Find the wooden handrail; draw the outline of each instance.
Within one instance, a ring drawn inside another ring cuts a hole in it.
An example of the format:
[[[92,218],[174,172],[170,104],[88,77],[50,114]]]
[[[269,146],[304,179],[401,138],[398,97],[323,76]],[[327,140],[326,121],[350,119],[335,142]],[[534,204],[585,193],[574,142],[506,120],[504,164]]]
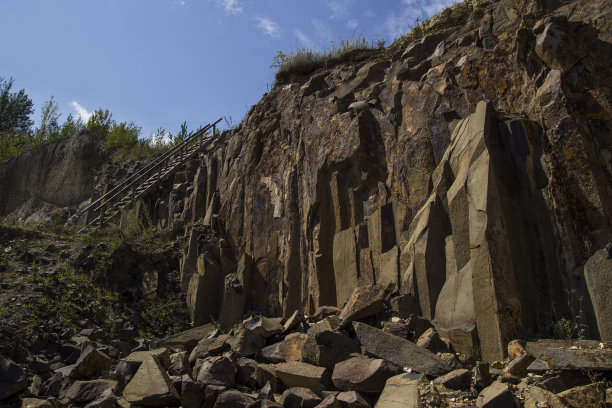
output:
[[[155,160],[153,162],[129,177],[121,183],[89,205],[79,213],[81,214],[91,210],[96,206],[93,210],[94,212],[100,209],[115,198],[127,188],[131,187],[134,183],[142,178],[152,169],[161,169],[163,163],[179,150],[185,148],[199,136],[210,129],[215,127],[222,119],[222,117],[212,124],[207,125],[203,128],[199,130],[176,146]]]

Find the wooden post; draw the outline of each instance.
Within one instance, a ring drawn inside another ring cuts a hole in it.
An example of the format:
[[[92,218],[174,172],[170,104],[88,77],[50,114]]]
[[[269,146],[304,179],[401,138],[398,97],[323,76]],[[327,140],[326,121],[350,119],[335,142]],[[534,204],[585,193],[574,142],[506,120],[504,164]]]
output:
[[[100,212],[100,227],[102,227],[104,223],[104,220],[105,210],[104,206],[102,206]]]
[[[216,124],[213,124],[213,131],[212,136],[215,137],[216,133]]]
[[[91,212],[91,208],[88,208],[85,214],[85,225],[88,225],[90,220]]]
[[[184,158],[184,154],[185,146],[183,145],[180,150],[180,160],[182,164]]]

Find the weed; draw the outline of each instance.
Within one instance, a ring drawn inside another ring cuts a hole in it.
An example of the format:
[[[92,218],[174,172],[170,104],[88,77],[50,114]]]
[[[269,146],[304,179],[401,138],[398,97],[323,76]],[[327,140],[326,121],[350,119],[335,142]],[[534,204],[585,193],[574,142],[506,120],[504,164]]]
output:
[[[584,324],[585,318],[583,306],[583,300],[582,296],[576,298],[576,292],[573,288],[572,290],[566,290],[566,299],[568,304],[569,314],[568,316],[564,316],[557,320],[553,325],[553,331],[555,338],[562,339],[584,339],[588,326]]]
[[[297,48],[295,52],[291,52],[287,54],[279,50],[274,58],[271,68],[278,68],[276,75],[276,80],[281,81],[294,74],[303,75],[311,72],[318,68],[331,66],[343,61],[347,57],[357,51],[362,51],[380,49],[384,48],[384,41],[379,40],[368,42],[363,33],[355,33],[346,40],[342,40],[338,43],[332,40],[329,46],[326,44],[322,50],[314,50],[308,47],[304,48]]]

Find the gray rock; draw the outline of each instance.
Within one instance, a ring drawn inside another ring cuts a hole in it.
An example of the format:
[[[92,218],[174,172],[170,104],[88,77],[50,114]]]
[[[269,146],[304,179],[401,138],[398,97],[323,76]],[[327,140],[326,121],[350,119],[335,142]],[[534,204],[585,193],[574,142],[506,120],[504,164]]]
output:
[[[317,396],[314,392],[307,388],[297,387],[293,387],[286,390],[282,395],[279,402],[283,405],[284,408],[313,408],[321,402],[321,398]]]
[[[358,339],[365,350],[369,353],[375,356],[386,360],[404,368],[409,368],[427,375],[441,375],[451,370],[448,364],[428,350],[417,346],[413,343],[362,323],[354,322],[353,324]]]
[[[118,385],[117,381],[101,379],[86,381],[75,381],[63,394],[63,396],[76,403],[85,403],[96,399],[107,390],[115,391]]]
[[[156,356],[148,356],[143,362],[131,381],[127,385],[123,391],[123,396],[125,400],[133,404],[154,407],[161,407],[173,405],[179,402],[180,397],[173,384],[163,368]]]
[[[229,390],[220,394],[217,399],[214,406],[216,408],[246,408],[250,404],[254,402],[253,398],[241,392],[234,390]]]
[[[357,391],[369,393],[377,393],[382,391],[385,385],[386,380],[391,377],[400,373],[402,371],[398,367],[382,359],[372,359],[365,357],[354,357],[336,364],[333,370],[332,381],[337,388],[344,391]]]
[[[232,386],[235,384],[236,376],[236,368],[233,362],[228,358],[224,356],[219,356],[217,357],[212,357],[205,359],[197,375],[197,381],[198,381],[206,385],[211,385]]]
[[[308,388],[317,393],[329,388],[331,384],[331,380],[329,371],[326,368],[318,367],[302,362],[291,361],[291,362],[278,364],[276,368],[276,373],[282,382],[288,387],[299,387]]]
[[[432,382],[435,384],[439,384],[443,385],[447,388],[458,390],[469,389],[470,385],[472,381],[472,374],[469,370],[463,369],[458,369],[437,378]]]
[[[374,408],[418,408],[420,395],[418,386],[419,384],[419,380],[415,380],[404,374],[400,374],[400,375],[389,378],[386,383],[382,393],[379,398]]]
[[[4,358],[0,358],[0,400],[5,399],[27,388],[28,382],[25,372],[22,368],[12,361]]]
[[[520,406],[516,398],[505,383],[495,382],[480,392],[477,401],[478,408],[519,408]]]

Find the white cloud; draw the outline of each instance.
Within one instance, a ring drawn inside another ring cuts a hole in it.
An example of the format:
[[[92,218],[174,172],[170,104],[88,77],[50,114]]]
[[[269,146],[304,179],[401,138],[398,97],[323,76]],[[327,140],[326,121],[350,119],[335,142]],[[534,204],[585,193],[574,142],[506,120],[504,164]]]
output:
[[[359,24],[357,20],[356,19],[352,19],[347,21],[346,26],[349,29],[353,30],[357,28]]]
[[[78,115],[84,123],[87,123],[89,119],[92,115],[92,113],[82,106],[76,101],[71,101],[70,104],[75,110]]]
[[[161,133],[153,132],[150,137],[149,142],[150,146],[168,145],[173,142],[173,139],[170,133],[168,132]]]
[[[387,17],[386,26],[387,31],[391,38],[395,39],[400,36],[407,34],[414,25],[417,19],[421,22],[438,13],[444,9],[458,2],[460,0],[403,0],[405,7],[399,14],[392,14]]]
[[[217,0],[225,10],[225,11],[234,15],[242,14],[244,10],[243,6],[241,5],[239,0]]]
[[[370,18],[375,17],[376,14],[371,10],[366,10],[363,15],[364,15],[364,17]]]
[[[293,32],[296,37],[301,44],[306,47],[312,47],[313,43],[310,37],[301,31],[297,29],[296,28]]]
[[[254,18],[257,22],[256,27],[261,29],[264,33],[264,34],[268,35],[272,37],[278,37],[280,34],[280,29],[278,25],[273,21],[266,17],[258,16]]]

